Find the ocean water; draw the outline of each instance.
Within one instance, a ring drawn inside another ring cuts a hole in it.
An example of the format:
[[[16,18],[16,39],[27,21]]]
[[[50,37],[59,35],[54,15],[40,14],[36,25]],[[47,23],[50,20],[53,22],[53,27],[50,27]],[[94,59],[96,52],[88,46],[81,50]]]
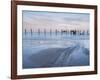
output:
[[[60,33],[55,34],[57,33],[32,33],[28,32],[27,34],[23,33],[22,44],[23,42],[22,47],[22,54],[23,54],[22,58],[23,66],[21,66],[25,69],[32,68],[36,68],[53,67],[59,67],[76,66],[85,66],[89,65],[89,51],[90,47],[89,40],[90,42],[89,37],[90,36],[86,34],[84,35],[78,35],[80,34],[74,35],[69,34],[63,33],[64,34]]]

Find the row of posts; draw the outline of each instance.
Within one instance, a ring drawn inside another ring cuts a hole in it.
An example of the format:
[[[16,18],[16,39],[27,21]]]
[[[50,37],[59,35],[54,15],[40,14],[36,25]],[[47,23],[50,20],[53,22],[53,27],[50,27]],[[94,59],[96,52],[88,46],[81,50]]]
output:
[[[87,30],[73,30],[75,29],[71,30],[64,30],[58,31],[57,29],[54,31],[53,32],[50,28],[49,33],[48,30],[47,32],[45,28],[42,33],[40,29],[37,30],[38,35],[41,35],[39,34],[44,33],[45,36],[48,32],[51,36],[54,32],[56,36],[57,35],[58,35],[59,32],[62,36],[63,34],[70,35],[89,35],[89,31]],[[25,29],[24,32],[26,36],[28,32],[29,33],[32,35],[30,36],[32,36],[34,32],[31,28],[30,31],[29,31]]]

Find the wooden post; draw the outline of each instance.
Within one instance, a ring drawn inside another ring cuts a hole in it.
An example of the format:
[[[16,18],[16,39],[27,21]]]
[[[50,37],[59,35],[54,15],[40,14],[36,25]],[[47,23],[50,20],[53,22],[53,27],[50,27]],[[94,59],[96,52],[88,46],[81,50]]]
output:
[[[25,28],[25,30],[25,37],[27,32]]]
[[[31,30],[31,37],[32,35],[32,28]]]
[[[40,29],[38,29],[38,35],[40,35]]]
[[[87,30],[87,35],[89,35],[89,30]]]
[[[61,28],[61,30],[61,36],[63,33]]]
[[[57,37],[57,32],[58,32],[56,28],[55,33]]]
[[[68,32],[66,29],[66,34],[67,36]]]

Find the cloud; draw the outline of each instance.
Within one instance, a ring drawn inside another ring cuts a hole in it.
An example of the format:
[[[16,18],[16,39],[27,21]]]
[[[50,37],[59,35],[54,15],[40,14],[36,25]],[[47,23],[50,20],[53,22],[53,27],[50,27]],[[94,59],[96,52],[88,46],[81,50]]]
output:
[[[30,28],[35,30],[39,29],[43,31],[45,28],[48,32],[51,28],[52,30],[59,29],[57,30],[64,29],[77,29],[81,30],[79,29],[85,29],[83,30],[88,29],[89,29],[89,18],[90,20],[89,16],[90,18],[89,14],[77,13],[58,12],[59,13],[55,12],[51,12],[39,11],[23,11],[23,29],[30,29]]]

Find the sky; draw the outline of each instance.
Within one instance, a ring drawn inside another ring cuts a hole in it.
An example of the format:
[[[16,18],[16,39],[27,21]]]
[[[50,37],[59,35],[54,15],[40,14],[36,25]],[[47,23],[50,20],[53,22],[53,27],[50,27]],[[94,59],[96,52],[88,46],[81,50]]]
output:
[[[68,30],[72,29],[79,30],[87,30],[89,29],[90,15],[87,13],[79,13],[63,12],[55,12],[39,11],[29,11],[23,10],[22,14],[23,13],[22,21],[23,19],[23,30],[25,29],[29,30],[31,29],[37,32],[38,28],[39,29],[42,31],[44,31],[45,28],[49,33],[50,29],[53,31],[55,31],[57,29],[59,31],[68,29]]]

